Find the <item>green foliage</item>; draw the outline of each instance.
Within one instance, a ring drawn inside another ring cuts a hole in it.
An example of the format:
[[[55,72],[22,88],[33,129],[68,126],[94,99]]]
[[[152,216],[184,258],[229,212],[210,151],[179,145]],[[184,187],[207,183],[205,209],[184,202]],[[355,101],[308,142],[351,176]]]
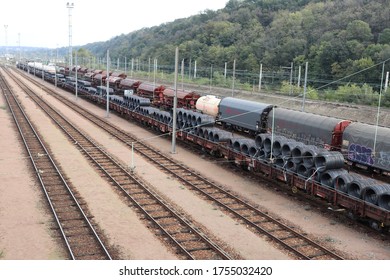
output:
[[[93,56],[92,53],[88,50],[84,48],[78,48],[76,52],[78,57],[83,57],[88,58]]]
[[[331,101],[343,102],[357,104],[373,105],[377,104],[378,100],[378,94],[374,91],[372,87],[366,84],[359,86],[355,84],[349,84],[343,85],[338,87],[337,90],[327,90],[322,97],[323,99]]]
[[[390,93],[388,92],[386,93],[384,93],[381,100],[381,106],[386,107],[390,107]]]
[[[291,85],[289,81],[283,81],[281,86],[280,91],[283,95],[297,96],[303,93],[303,88],[296,85]]]
[[[207,67],[211,65],[222,68],[226,61],[230,66],[235,58],[239,70],[257,73],[260,62],[271,71],[292,63],[303,65],[308,60],[310,67],[310,77],[325,77],[328,81],[349,75],[365,59],[370,59],[374,65],[390,58],[390,9],[389,0],[354,1],[336,0],[329,1],[313,0],[230,0],[223,9],[216,11],[206,10],[196,15],[150,28],[146,28],[127,34],[118,35],[108,41],[88,44],[77,49],[77,54],[81,61],[88,61],[92,57],[104,57],[108,48],[113,61],[119,58],[122,62],[126,56],[129,62],[132,58],[142,61],[157,58],[160,65],[173,65],[175,47],[179,45],[181,58],[185,60],[186,67],[192,61],[198,60],[198,67]],[[350,82],[363,83],[378,83],[381,70],[373,69],[364,80],[360,80],[362,75],[355,76]],[[45,49],[45,54],[38,55],[34,51],[34,57],[47,57],[49,52]],[[66,56],[67,48],[61,48],[58,53]],[[386,71],[390,70],[390,65],[386,65]]]
[[[310,86],[308,86],[307,89],[307,97],[308,99],[317,100],[319,99],[319,94],[317,90]]]
[[[360,42],[368,42],[373,39],[372,38],[371,28],[370,28],[369,24],[361,20],[355,20],[349,23],[348,24],[346,30],[346,39],[349,40],[356,40]]]
[[[280,91],[283,95],[286,95],[295,97],[302,96],[304,93],[304,89],[302,86],[298,87],[297,85],[293,84],[291,85],[289,81],[283,81],[281,86]],[[306,90],[306,98],[316,100],[320,98],[319,97],[318,91],[312,87],[308,86]]]
[[[80,57],[90,57],[90,53],[102,58],[109,48],[111,57],[115,62],[118,57],[122,60],[126,56],[128,62],[132,58],[142,61],[157,58],[159,65],[166,65],[173,69],[175,48],[179,45],[180,57],[184,59],[186,68],[196,60],[198,68],[209,69],[211,65],[220,73],[226,62],[231,72],[234,59],[236,62],[236,68],[243,76],[237,77],[237,82],[241,82],[242,86],[250,88],[256,82],[256,78],[248,78],[247,72],[258,77],[260,62],[268,72],[267,86],[279,86],[285,77],[274,79],[273,72],[292,63],[299,66],[309,61],[309,86],[315,87],[324,81],[332,81],[348,77],[344,82],[355,83],[361,87],[364,83],[372,85],[380,85],[381,67],[373,67],[390,58],[390,6],[388,0],[353,1],[337,0],[330,1],[312,0],[229,0],[224,9],[217,11],[207,10],[191,17],[117,36],[106,42],[89,44],[78,50]],[[325,98],[346,99],[353,102],[355,98],[350,94],[327,93],[318,95],[314,90],[312,98]],[[204,78],[204,84],[209,84],[209,70],[199,71],[199,76]],[[213,82],[227,84],[230,79],[219,81],[219,76],[215,73]],[[390,71],[390,63],[386,63],[385,71]],[[299,92],[294,87],[293,92]],[[283,91],[286,85],[282,84]],[[365,102],[371,102],[370,98]]]
[[[381,44],[388,44],[389,46],[390,42],[390,28],[388,28],[384,29],[381,33],[379,33],[378,43]]]

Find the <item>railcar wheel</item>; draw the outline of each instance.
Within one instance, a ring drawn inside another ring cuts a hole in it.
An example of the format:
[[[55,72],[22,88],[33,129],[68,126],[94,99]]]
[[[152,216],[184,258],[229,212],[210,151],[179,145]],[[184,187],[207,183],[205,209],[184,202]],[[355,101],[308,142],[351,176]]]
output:
[[[347,214],[347,217],[351,219],[352,220],[356,221],[357,219],[356,215],[352,212],[350,210]]]
[[[370,220],[369,222],[369,226],[373,229],[379,232],[380,232],[384,229],[383,228],[378,221]]]
[[[217,150],[210,150],[209,154],[214,157],[216,158],[220,158],[221,156],[220,152]]]

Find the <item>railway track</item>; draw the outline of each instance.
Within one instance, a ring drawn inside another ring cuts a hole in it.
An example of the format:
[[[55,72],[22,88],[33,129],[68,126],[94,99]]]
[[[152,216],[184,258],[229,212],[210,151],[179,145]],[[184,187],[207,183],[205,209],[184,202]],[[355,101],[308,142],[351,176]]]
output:
[[[266,236],[287,250],[298,259],[310,259],[314,260],[323,259],[341,259],[343,258],[331,251],[272,217],[227,191],[222,187],[214,183],[182,164],[178,162],[154,148],[140,141],[133,135],[108,122],[104,119],[87,111],[78,105],[59,95],[47,87],[43,88],[49,92],[56,98],[101,128],[105,131],[136,151],[165,172],[178,179],[185,185],[217,204],[224,210],[231,214],[241,222],[247,224],[256,232],[263,236]]]
[[[136,176],[130,172],[97,144],[80,130],[67,120],[48,104],[37,96],[27,85],[18,80],[13,77],[14,81],[20,86],[43,111],[63,130],[68,137],[93,164],[98,171],[122,193],[154,226],[157,234],[162,235],[170,241],[171,246],[175,248],[177,252],[187,259],[232,259],[229,255],[213,241],[209,239],[205,233],[200,230],[190,221],[178,212],[168,203],[150,188]]]
[[[71,259],[78,260],[104,260],[106,259],[111,260],[110,254],[95,230],[94,227],[72,191],[51,155],[22,108],[2,75],[0,75],[0,83],[4,95],[11,113],[19,132],[41,186],[62,236]]]

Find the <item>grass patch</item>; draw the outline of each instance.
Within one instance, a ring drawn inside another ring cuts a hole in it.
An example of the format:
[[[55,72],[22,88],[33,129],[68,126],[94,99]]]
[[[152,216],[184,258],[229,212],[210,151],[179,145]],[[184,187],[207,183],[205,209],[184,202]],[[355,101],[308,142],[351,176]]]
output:
[[[332,242],[332,243],[336,241],[331,237],[327,236],[325,239],[326,242]]]
[[[0,109],[5,110],[7,109],[7,106],[3,105],[4,106],[0,106]]]

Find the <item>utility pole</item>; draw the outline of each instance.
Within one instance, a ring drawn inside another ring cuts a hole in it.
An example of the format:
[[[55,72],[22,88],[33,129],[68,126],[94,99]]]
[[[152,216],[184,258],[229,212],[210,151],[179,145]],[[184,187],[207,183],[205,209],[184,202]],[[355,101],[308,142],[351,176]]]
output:
[[[8,42],[7,33],[8,25],[4,25],[5,31],[5,59],[7,62],[8,48],[8,44],[7,40]]]
[[[307,83],[308,67],[308,62],[306,62],[305,71],[305,75],[304,88],[303,99],[302,108],[302,112],[305,112],[305,103],[307,88]]]
[[[293,92],[293,84],[292,86],[293,78],[293,62],[291,62],[291,66],[290,79],[290,96]]]
[[[192,58],[190,58],[189,65],[189,74],[188,75],[190,81],[191,79],[191,72],[192,62]]]
[[[57,69],[58,53],[58,45],[57,43],[56,49],[55,64],[55,86],[57,89]]]
[[[134,65],[134,58],[132,58],[131,63],[131,72],[130,77],[133,77]]]
[[[108,119],[109,115],[109,50],[107,50],[107,65],[106,82],[106,116]]]
[[[21,48],[20,35],[22,34],[18,33],[18,45],[19,59],[19,63],[21,60]]]
[[[234,97],[235,82],[235,78],[236,64],[236,60],[234,60],[233,67],[233,74],[232,89],[232,97]]]
[[[78,60],[77,52],[76,50],[75,57],[75,81],[76,85],[75,90],[76,102],[78,98],[78,68],[77,70]]]
[[[173,117],[173,122],[172,141],[172,149],[171,153],[174,154],[176,153],[176,126],[177,122],[176,118],[177,114],[177,90],[178,70],[178,65],[179,55],[179,51],[178,47],[176,47],[175,54],[175,66],[174,85],[174,91],[175,93],[174,98]]]
[[[184,92],[184,59],[182,59],[181,67],[181,71],[182,83],[182,89]]]
[[[381,85],[380,89],[378,105],[376,121],[375,133],[374,138],[373,153],[373,157],[377,156],[376,155],[376,146],[378,129],[380,113],[381,100],[382,96],[383,82],[384,76],[385,62],[383,62],[382,72],[381,79]],[[386,90],[387,89],[386,84],[387,86],[388,80],[388,72],[387,75],[385,85]]]
[[[263,66],[264,65],[260,64],[260,68],[259,79],[259,85],[258,90],[259,88],[259,92],[261,92],[262,82],[263,70]]]
[[[68,10],[69,24],[69,76],[72,70],[73,65],[72,50],[72,10],[74,7],[74,3],[69,3],[69,1],[66,5]]]
[[[154,69],[153,73],[154,71],[153,84],[153,88],[154,90],[156,87],[156,82],[157,66],[157,60],[155,57],[154,62]],[[153,89],[153,101],[154,101],[155,97],[155,92]]]
[[[301,66],[299,66],[298,73],[298,83],[297,84],[298,88],[300,88],[301,76]]]
[[[151,59],[149,56],[148,63],[148,81],[150,81],[151,66]]]
[[[210,70],[210,81],[209,92],[211,93],[212,84],[213,76],[213,65],[211,65]]]
[[[194,70],[194,79],[196,79],[197,75],[197,62],[195,59]]]

